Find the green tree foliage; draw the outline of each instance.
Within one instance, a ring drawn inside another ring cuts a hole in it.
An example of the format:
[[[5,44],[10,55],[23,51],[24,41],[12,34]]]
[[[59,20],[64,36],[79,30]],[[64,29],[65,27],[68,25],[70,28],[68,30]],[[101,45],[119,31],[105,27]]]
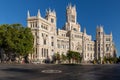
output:
[[[4,25],[0,25],[0,48],[4,50],[6,55],[7,55],[8,59],[9,58],[11,57],[9,55],[13,54],[15,55],[24,56],[29,54],[32,53],[33,49],[33,36],[31,32],[31,29],[24,27],[20,24],[2,24]]]
[[[118,61],[117,57],[104,57],[103,59],[104,63],[109,63],[107,62],[112,63],[117,63],[117,59]]]
[[[59,53],[55,53],[53,56],[53,62],[59,62],[60,60],[60,54]]]
[[[70,64],[73,57],[73,51],[68,51],[67,53],[67,57],[69,61]]]
[[[69,61],[69,63],[73,62],[77,63],[81,62],[82,58],[79,52],[72,51],[68,51],[67,53],[67,57]]]
[[[67,60],[67,56],[63,54],[62,53],[61,58],[62,62],[66,61]]]
[[[120,55],[117,59],[117,63],[120,63]]]

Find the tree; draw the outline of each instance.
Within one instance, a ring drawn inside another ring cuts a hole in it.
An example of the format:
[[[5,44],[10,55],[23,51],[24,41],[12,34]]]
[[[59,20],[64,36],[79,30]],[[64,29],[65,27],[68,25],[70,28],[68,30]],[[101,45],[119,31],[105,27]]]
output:
[[[120,55],[117,59],[117,63],[120,63]]]
[[[108,57],[105,56],[103,59],[103,60],[106,64],[107,62],[112,63],[117,63],[117,57],[110,57],[112,56]]]
[[[62,53],[61,58],[62,62],[65,62],[67,60],[67,56]]]
[[[72,51],[68,51],[67,53],[67,57],[70,64],[72,59],[73,58],[73,54],[72,56],[73,52]]]
[[[53,56],[53,62],[58,63],[60,62],[60,54],[59,53],[55,53]]]
[[[74,55],[75,53],[75,59],[77,63],[80,63],[82,59],[82,58],[79,52],[75,52]]]
[[[68,51],[67,53],[67,57],[69,61],[69,63],[73,62],[78,63],[80,63],[82,59],[82,58],[79,52],[72,51]]]
[[[2,24],[4,25],[0,25],[0,48],[4,50],[5,52],[6,57],[7,55],[6,59],[9,61],[10,60],[15,60],[15,57],[20,56],[26,56],[31,53],[32,53],[33,49],[33,36],[31,32],[31,29],[24,27],[20,24]]]
[[[104,63],[107,63],[107,58],[106,55],[103,59]]]

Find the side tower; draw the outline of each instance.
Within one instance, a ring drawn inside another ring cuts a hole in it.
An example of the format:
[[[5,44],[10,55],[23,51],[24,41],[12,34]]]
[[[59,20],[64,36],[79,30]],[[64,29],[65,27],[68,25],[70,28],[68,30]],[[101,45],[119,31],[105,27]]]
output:
[[[51,32],[55,31],[56,34],[56,24],[57,20],[56,22],[57,18],[56,20],[56,14],[55,10],[51,10],[50,7],[47,11],[46,9],[46,14],[45,18],[50,24],[51,22]]]
[[[45,18],[41,17],[40,10],[38,10],[38,12],[36,16],[30,16],[29,10],[28,12],[27,25],[30,29],[31,27],[32,32],[34,36],[34,52],[31,56],[30,59],[34,60],[38,60],[42,63],[44,61],[48,59],[51,59],[52,58],[52,54],[54,54],[56,50],[57,45],[56,34],[56,13],[53,9],[53,11],[49,9],[49,10],[46,11],[46,15]]]
[[[56,28],[57,24],[56,26],[57,22],[57,18],[55,10],[51,10],[50,7],[47,11],[46,9],[46,14],[45,18],[50,24],[50,37],[49,35],[50,40],[49,45],[50,43],[50,49],[49,53],[50,51],[50,56],[51,56],[55,55],[53,54],[56,53],[57,43],[57,33]]]
[[[70,3],[66,9],[66,23],[64,29],[68,31],[72,30],[76,31],[80,31],[80,26],[77,22],[77,17],[76,6],[74,5],[73,7]]]
[[[108,58],[111,57],[116,57],[116,51],[114,50],[116,50],[115,47],[114,42],[113,44],[113,39],[112,32],[109,34],[104,34],[104,56]]]
[[[104,49],[103,51],[104,47],[104,40],[103,42],[104,38],[104,35],[103,26],[97,26],[96,33],[96,55],[95,55],[97,60],[99,60],[103,57],[104,53]]]
[[[30,28],[31,28],[32,33],[34,37],[34,43],[33,41],[34,45],[34,51],[32,55],[29,55],[29,57],[31,60],[36,59],[37,60],[41,58],[39,58],[40,56],[40,48],[39,50],[40,44],[40,39],[39,41],[40,36],[39,31],[41,26],[41,22],[40,24],[39,20],[41,17],[40,10],[38,10],[38,12],[36,16],[30,16],[30,14],[28,10],[27,17],[27,27]]]
[[[112,57],[116,57],[116,51],[115,46],[113,42],[113,37],[111,32],[109,35],[104,33],[103,28],[104,27],[100,26],[98,28],[97,26],[96,37],[96,56],[95,54],[96,59],[101,61],[102,64],[104,57],[108,58]]]

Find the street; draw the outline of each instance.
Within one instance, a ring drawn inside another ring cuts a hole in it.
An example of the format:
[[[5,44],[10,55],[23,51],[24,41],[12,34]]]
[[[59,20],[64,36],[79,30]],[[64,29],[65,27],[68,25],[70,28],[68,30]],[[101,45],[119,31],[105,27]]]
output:
[[[60,65],[50,64],[35,64],[37,65],[33,64],[0,64],[0,80],[120,80],[120,66],[119,64],[115,65],[62,65],[58,64]],[[49,71],[51,72],[48,72]]]

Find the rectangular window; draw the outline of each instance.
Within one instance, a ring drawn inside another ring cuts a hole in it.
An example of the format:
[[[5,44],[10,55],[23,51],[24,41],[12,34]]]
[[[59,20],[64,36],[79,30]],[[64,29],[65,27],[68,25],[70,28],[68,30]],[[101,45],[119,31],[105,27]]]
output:
[[[100,32],[98,32],[98,35],[100,35]]]
[[[37,22],[35,24],[36,27],[38,27]]]
[[[51,17],[51,22],[54,23],[54,19],[52,18]]]
[[[98,47],[98,51],[100,51],[100,47]]]
[[[44,45],[46,45],[46,39],[44,39]]]
[[[43,32],[42,34],[42,38],[44,36]]]
[[[58,48],[60,48],[60,44],[58,44]]]
[[[87,47],[87,50],[89,50],[89,47]]]
[[[47,58],[48,56],[48,48],[47,50]]]
[[[46,49],[44,49],[44,57],[46,57]]]
[[[43,47],[42,49],[42,58],[43,56]]]
[[[43,25],[41,25],[41,28],[43,28]]]
[[[30,23],[31,29],[32,27],[32,23]]]
[[[106,41],[110,41],[110,38],[106,38]]]
[[[54,42],[51,42],[51,46],[54,46]]]
[[[36,49],[36,53],[35,57],[37,58],[37,47]]]
[[[106,47],[106,51],[109,51],[109,47]]]
[[[92,52],[92,48],[91,46],[91,50]]]
[[[89,53],[87,55],[89,58]]]
[[[35,36],[37,36],[37,32],[35,32]]]

